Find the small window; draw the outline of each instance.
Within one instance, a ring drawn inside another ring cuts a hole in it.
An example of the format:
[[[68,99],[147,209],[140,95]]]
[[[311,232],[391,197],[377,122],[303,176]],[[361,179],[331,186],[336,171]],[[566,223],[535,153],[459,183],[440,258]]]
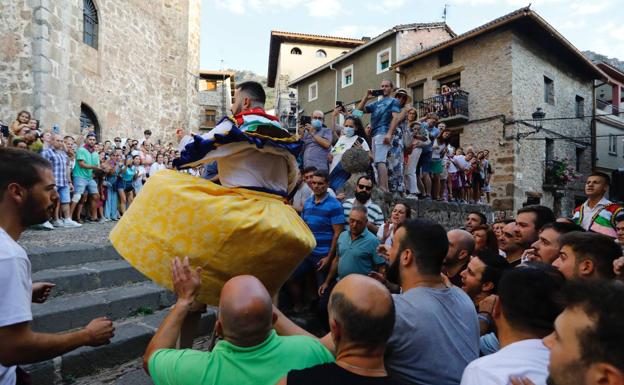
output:
[[[577,147],[575,151],[576,155],[576,159],[575,170],[578,172],[582,171],[581,170],[581,165],[584,153],[584,148],[580,147]]]
[[[577,95],[575,99],[576,115],[577,118],[584,117],[585,113],[585,109],[584,98],[580,96]]]
[[[348,87],[349,86],[353,84],[353,65],[351,65],[341,70],[343,71],[342,72],[342,88]]]
[[[441,51],[438,56],[439,61],[439,65],[440,67],[451,64],[453,61],[453,50],[452,48],[448,48]]]
[[[544,102],[553,105],[555,104],[554,95],[554,81],[548,77],[544,75]]]
[[[552,162],[554,159],[554,140],[550,138],[546,138],[545,141],[546,149],[545,153],[546,157],[546,162]]]
[[[315,54],[317,58],[318,57],[321,58],[325,58],[327,57],[327,53],[324,50],[320,49],[318,50],[317,50]]]
[[[297,47],[295,47],[291,49],[290,53],[293,55],[302,55],[302,50]]]
[[[608,148],[609,155],[617,156],[617,136],[612,134],[609,134],[609,150]]]
[[[318,97],[318,82],[315,82],[309,85],[308,94],[308,101],[313,101],[317,99]]]
[[[94,4],[92,0],[83,0],[83,42],[88,45],[96,49],[98,48],[98,14],[97,9]]]
[[[384,72],[388,70],[391,64],[391,50],[392,49],[388,48],[377,53],[377,74]]]
[[[217,88],[217,81],[212,79],[201,79],[200,82],[199,91],[215,91]]]
[[[212,109],[207,109],[206,108],[204,118],[205,116],[204,125],[204,126],[210,128],[214,128],[216,124],[216,111]]]

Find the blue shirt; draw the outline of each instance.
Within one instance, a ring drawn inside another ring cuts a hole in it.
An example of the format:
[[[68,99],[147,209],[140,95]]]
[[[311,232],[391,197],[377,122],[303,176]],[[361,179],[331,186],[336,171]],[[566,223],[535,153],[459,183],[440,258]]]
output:
[[[303,220],[308,226],[312,232],[316,240],[317,244],[316,248],[312,252],[313,255],[325,256],[329,253],[334,233],[332,225],[345,224],[342,206],[338,200],[327,193],[324,198],[317,204],[314,195],[310,196],[304,204],[302,215]]]
[[[338,268],[338,278],[340,279],[350,274],[358,274],[367,275],[376,266],[385,264],[385,259],[381,257],[376,253],[376,249],[379,244],[379,240],[368,229],[364,229],[363,233],[358,236],[355,240],[352,240],[350,231],[346,230],[339,236],[338,240],[337,253],[339,257]]]
[[[371,135],[373,136],[385,134],[388,132],[390,124],[392,120],[392,112],[400,113],[401,109],[399,102],[395,98],[389,97],[385,97],[385,98],[369,104],[365,106],[365,111],[371,114],[371,126],[372,130]]]
[[[53,173],[55,178],[55,182],[57,187],[64,187],[69,185],[69,181],[67,173],[68,169],[68,158],[65,152],[60,150],[56,150],[52,148],[43,151],[41,155],[51,163],[53,167]]]

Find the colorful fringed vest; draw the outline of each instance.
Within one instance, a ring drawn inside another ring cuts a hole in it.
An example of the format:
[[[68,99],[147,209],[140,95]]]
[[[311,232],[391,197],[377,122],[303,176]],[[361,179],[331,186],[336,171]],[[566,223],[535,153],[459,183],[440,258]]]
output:
[[[624,213],[623,209],[619,204],[611,203],[606,205],[601,209],[595,213],[591,220],[590,227],[586,230],[606,235],[617,239],[616,224],[616,217],[623,213]],[[584,217],[584,203],[575,209],[573,218],[572,219],[576,224],[581,225]]]

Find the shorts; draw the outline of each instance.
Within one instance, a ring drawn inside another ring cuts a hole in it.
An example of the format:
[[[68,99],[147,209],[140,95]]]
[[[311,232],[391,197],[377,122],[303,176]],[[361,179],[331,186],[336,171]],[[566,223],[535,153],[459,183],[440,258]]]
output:
[[[122,190],[125,192],[130,192],[134,191],[134,189],[132,181],[124,181],[123,179],[119,179],[117,182],[116,187],[117,190]]]
[[[430,173],[431,171],[432,151],[423,151],[419,160],[419,166],[421,173]]]
[[[443,163],[441,159],[432,159],[430,163],[430,173],[438,175],[443,173]]]
[[[70,193],[70,189],[69,185],[65,186],[56,186],[56,190],[59,195],[59,199],[61,204],[69,204],[71,200]]]
[[[386,134],[378,134],[373,137],[372,145],[373,147],[373,164],[382,163],[386,163],[389,150],[390,150],[391,146],[383,142],[384,138]]]
[[[85,191],[89,194],[92,195],[98,194],[98,189],[97,184],[94,179],[87,179],[79,177],[74,177],[74,194],[71,201],[78,203],[80,199]]]
[[[463,187],[463,182],[461,176],[461,172],[451,172],[450,175],[452,187],[454,189],[459,189]]]

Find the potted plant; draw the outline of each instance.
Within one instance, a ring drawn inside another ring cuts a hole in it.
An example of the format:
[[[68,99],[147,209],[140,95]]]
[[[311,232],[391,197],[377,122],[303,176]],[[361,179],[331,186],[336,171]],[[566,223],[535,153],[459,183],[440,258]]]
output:
[[[565,189],[568,184],[580,180],[581,174],[577,172],[572,162],[568,159],[560,159],[556,157],[552,160],[545,162],[545,177],[543,187],[544,190],[549,190],[553,191]]]

